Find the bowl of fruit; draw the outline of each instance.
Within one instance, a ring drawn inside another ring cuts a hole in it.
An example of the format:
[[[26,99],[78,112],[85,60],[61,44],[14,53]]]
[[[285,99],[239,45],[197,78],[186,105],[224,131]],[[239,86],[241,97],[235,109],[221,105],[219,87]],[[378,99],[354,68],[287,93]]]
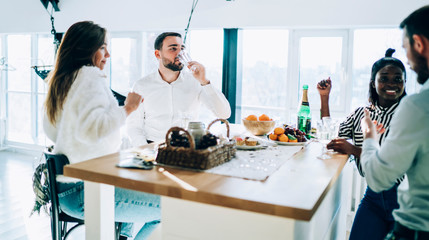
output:
[[[262,114],[262,115],[258,117],[255,115],[250,115],[243,119],[242,119],[244,127],[245,127],[247,131],[248,131],[254,135],[263,135],[268,133],[274,129],[275,123],[271,118],[264,114]]]
[[[278,144],[285,145],[303,145],[307,142],[307,138],[305,137],[305,133],[297,129],[287,125],[286,125],[282,127],[276,127],[273,132],[272,132],[268,135],[269,139],[278,143]]]

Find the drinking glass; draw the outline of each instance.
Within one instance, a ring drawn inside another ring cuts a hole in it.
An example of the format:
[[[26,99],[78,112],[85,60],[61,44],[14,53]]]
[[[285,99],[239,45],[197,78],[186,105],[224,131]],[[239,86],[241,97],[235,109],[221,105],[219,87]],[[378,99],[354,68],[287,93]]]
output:
[[[323,120],[317,122],[317,137],[318,141],[322,144],[322,155],[317,157],[320,159],[329,159],[330,157],[327,153],[327,149],[326,145],[331,141],[330,130],[330,128],[328,124],[328,121],[323,121]]]
[[[188,67],[190,61],[191,63],[192,59],[189,54],[185,49],[184,49],[180,51],[178,55],[179,61],[187,67]],[[197,67],[193,66],[189,69],[193,72],[197,69],[195,68]]]
[[[180,127],[184,128],[185,129],[189,128],[188,127],[188,125],[191,119],[191,114],[190,112],[182,111],[184,112],[179,112],[179,117],[181,121],[180,123]]]

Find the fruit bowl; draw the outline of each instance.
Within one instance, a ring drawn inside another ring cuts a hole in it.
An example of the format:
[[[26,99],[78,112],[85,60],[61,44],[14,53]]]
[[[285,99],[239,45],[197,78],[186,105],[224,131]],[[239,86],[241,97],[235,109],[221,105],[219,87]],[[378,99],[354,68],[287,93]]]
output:
[[[254,135],[263,135],[269,133],[273,129],[275,125],[275,121],[254,121],[243,119],[242,118],[243,124],[247,130],[248,131]]]

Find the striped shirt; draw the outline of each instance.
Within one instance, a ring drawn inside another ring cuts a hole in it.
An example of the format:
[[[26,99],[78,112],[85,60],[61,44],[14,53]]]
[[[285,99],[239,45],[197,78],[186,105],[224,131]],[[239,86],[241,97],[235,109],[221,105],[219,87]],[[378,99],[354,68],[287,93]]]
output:
[[[378,143],[379,142],[380,146],[384,140],[389,132],[389,127],[393,114],[397,107],[399,103],[396,103],[389,107],[384,108],[377,103],[377,104],[364,107],[360,107],[350,114],[345,121],[340,124],[338,136],[352,139],[354,145],[361,148],[364,140],[363,133],[361,127],[361,121],[364,116],[364,109],[369,109],[371,119],[383,124],[385,131],[382,135],[381,133]],[[352,155],[352,159],[354,158],[357,168],[361,176],[364,177],[364,174],[360,162],[360,158]],[[398,185],[403,179],[403,176],[397,180]]]

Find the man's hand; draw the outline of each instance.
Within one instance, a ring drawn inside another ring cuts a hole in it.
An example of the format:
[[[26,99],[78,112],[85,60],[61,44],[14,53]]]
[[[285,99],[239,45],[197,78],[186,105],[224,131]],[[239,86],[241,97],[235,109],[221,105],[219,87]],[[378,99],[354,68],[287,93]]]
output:
[[[202,86],[206,85],[210,83],[210,81],[206,79],[205,74],[205,67],[201,64],[195,61],[192,61],[188,63],[188,67],[191,71],[192,72],[194,77],[199,81]]]
[[[319,92],[320,96],[329,96],[331,88],[331,80],[329,76],[328,79],[320,81],[317,85],[317,88]]]
[[[136,110],[143,101],[144,100],[141,95],[138,94],[134,92],[129,92],[125,101],[124,108],[126,112],[127,116],[129,115]]]
[[[380,124],[375,121],[371,120],[369,112],[366,108],[364,111],[364,117],[361,122],[361,126],[363,134],[365,139],[369,138],[378,139],[380,134],[381,134],[385,132],[385,127],[384,129],[383,124]]]

